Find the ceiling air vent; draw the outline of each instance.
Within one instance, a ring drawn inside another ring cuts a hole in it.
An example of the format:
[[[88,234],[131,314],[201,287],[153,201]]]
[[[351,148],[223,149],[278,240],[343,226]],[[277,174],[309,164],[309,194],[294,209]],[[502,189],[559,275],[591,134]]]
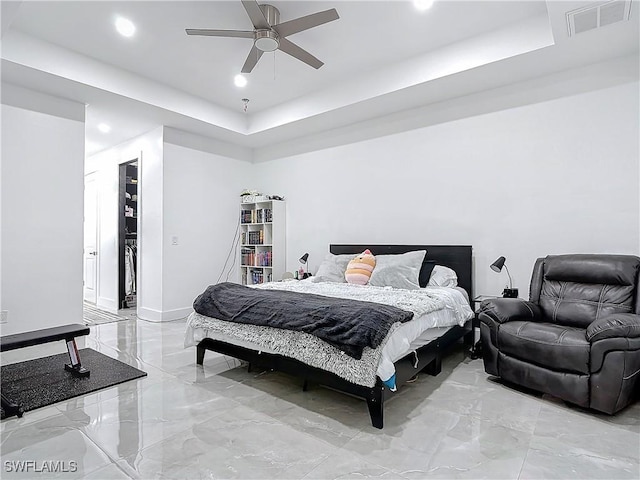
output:
[[[631,7],[631,0],[613,0],[608,2],[571,11],[566,14],[569,37],[573,35],[601,27],[624,20],[629,20]]]

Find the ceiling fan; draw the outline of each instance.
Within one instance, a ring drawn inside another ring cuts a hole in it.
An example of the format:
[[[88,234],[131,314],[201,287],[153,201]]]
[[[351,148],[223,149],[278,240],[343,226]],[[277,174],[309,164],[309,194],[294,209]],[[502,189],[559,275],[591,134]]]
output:
[[[231,37],[251,38],[255,42],[242,68],[242,73],[250,73],[253,69],[264,52],[270,52],[278,49],[315,68],[319,69],[324,63],[285,37],[338,19],[338,12],[334,9],[319,12],[281,23],[279,23],[280,13],[276,7],[266,4],[259,5],[256,0],[242,0],[243,5],[254,27],[254,30],[248,30],[185,29],[188,35]]]

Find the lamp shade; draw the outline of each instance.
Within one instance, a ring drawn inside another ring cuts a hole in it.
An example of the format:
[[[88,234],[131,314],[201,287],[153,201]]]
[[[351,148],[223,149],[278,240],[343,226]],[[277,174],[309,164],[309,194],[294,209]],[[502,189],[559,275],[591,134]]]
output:
[[[306,264],[308,260],[309,254],[310,253],[306,253],[299,259],[300,263]]]
[[[504,256],[500,256],[490,267],[493,271],[497,272],[501,272],[506,260]]]

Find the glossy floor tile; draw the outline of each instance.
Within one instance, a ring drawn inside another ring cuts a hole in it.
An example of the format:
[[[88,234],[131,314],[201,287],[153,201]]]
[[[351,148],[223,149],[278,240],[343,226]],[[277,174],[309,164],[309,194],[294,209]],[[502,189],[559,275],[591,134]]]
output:
[[[195,365],[195,348],[183,348],[185,321],[154,323],[134,319],[92,327],[87,346],[147,372],[149,376],[24,414],[23,419],[12,418],[0,422],[2,478],[173,479],[226,478],[251,479],[353,479],[370,478],[401,479],[452,478],[533,479],[640,479],[640,403],[612,417],[569,406],[557,399],[511,388],[485,375],[481,360],[466,359],[461,345],[443,361],[443,371],[436,377],[422,374],[385,404],[385,429],[372,428],[365,401],[314,385],[304,393],[300,380],[278,372],[248,371],[238,360],[211,352],[206,353],[204,366]]]

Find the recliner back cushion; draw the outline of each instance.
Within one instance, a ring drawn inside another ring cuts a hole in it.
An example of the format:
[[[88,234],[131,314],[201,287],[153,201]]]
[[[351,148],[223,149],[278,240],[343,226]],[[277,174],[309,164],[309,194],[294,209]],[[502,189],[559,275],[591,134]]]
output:
[[[543,275],[539,301],[540,308],[549,321],[563,325],[585,328],[596,319],[615,313],[632,313],[635,307],[638,273],[640,269],[640,260],[636,257],[617,255],[577,255],[567,255],[549,256],[544,259]]]

